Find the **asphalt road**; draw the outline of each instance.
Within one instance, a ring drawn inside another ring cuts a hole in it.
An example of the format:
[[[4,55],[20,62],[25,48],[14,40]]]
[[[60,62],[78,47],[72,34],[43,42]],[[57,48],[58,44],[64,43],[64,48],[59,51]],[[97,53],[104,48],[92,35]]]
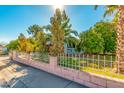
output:
[[[3,87],[20,88],[87,88],[87,87],[74,82],[57,76],[46,72],[29,66],[24,65],[14,61],[10,61],[8,57],[0,57],[0,86]]]

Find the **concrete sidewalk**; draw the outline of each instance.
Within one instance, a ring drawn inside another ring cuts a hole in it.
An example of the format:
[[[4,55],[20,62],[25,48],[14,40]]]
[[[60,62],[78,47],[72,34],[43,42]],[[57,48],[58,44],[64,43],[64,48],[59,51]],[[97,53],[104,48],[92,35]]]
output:
[[[0,56],[0,76],[1,76],[3,81],[5,82],[2,86],[6,87],[23,88],[86,88],[86,86],[81,85],[72,81],[65,79],[49,73],[43,71],[35,68],[24,65],[17,62],[11,61],[7,58],[9,57],[3,57],[1,58]]]

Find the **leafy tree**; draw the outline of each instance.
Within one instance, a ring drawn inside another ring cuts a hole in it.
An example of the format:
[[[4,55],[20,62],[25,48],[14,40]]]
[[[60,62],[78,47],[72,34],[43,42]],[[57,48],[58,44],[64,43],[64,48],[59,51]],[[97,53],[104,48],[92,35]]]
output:
[[[108,53],[112,52],[110,53],[115,52],[116,44],[116,29],[117,31],[116,26],[113,22],[106,22],[100,21],[102,22],[97,22],[94,26],[93,28],[94,30],[95,31],[100,34],[101,34],[101,36],[104,40],[104,53],[107,53],[110,52]]]
[[[96,33],[94,30],[90,29],[89,31],[83,32],[80,34],[80,39],[81,41],[78,46],[78,50],[83,50],[85,54],[86,53],[102,53],[104,49],[103,45],[104,47],[103,43],[104,45],[104,41],[102,37],[101,38],[101,34]]]
[[[18,38],[18,50],[22,52],[28,52],[26,53],[34,52],[36,50],[37,44],[37,43],[34,38],[31,37],[27,38],[21,33]]]
[[[18,38],[18,50],[21,51],[26,52],[26,46],[27,40],[25,36],[21,33],[20,34]]]
[[[116,27],[114,23],[110,22],[107,22],[102,21],[98,22],[91,28],[87,31],[86,32],[82,32],[80,35],[80,41],[77,47],[77,50],[80,51],[82,50],[86,52],[88,51],[88,53],[110,53],[115,52],[116,44]],[[91,44],[96,44],[95,46],[99,46],[100,43],[100,46],[103,45],[102,47],[104,48],[97,48],[99,49],[95,52],[92,48],[93,45]],[[100,42],[97,40],[99,39],[102,41],[98,44],[97,45],[94,40],[96,40],[96,42]],[[91,40],[91,42],[87,41],[90,40]],[[98,35],[97,36],[97,37],[94,36]]]
[[[36,51],[37,45],[36,41],[31,37],[29,37],[28,39],[27,37],[26,48],[26,52],[28,52],[28,53]]]
[[[80,40],[78,37],[70,36],[66,39],[65,44],[66,44],[71,47],[76,49],[77,45],[79,44]]]
[[[38,38],[37,36],[39,32],[43,32],[43,27],[42,27],[38,25],[35,24],[33,25],[29,27],[28,26],[27,32],[30,34],[28,35],[32,35],[35,39],[39,39]]]
[[[9,51],[14,50],[18,50],[18,39],[14,40],[13,40],[9,42],[10,43],[6,45],[6,46]]]
[[[51,48],[50,48],[52,56],[53,55],[58,55],[60,53],[64,53],[64,42],[68,44],[68,43],[72,43],[73,42],[69,42],[69,38],[72,38],[72,34],[71,36],[72,32],[74,35],[77,35],[77,32],[71,29],[71,25],[72,26],[69,22],[70,22],[70,20],[66,14],[65,11],[60,11],[60,9],[56,9],[54,16],[50,18],[50,26],[49,24],[46,28],[51,32],[52,38],[52,40],[51,38],[53,44]]]
[[[33,37],[36,42],[36,47],[35,51],[46,52],[47,51],[46,46],[46,39],[49,38],[45,36],[47,35],[44,33],[44,27],[38,26],[40,25],[32,25],[34,26],[30,26],[27,31],[31,36],[32,34],[32,39]]]

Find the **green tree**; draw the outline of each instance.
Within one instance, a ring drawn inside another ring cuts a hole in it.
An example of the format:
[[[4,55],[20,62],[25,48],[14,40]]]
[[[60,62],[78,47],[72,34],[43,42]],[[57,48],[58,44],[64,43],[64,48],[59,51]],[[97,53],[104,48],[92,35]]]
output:
[[[80,42],[78,46],[78,50],[81,50],[85,52],[83,53],[96,53],[94,54],[98,53],[102,53],[104,49],[103,45],[104,47],[103,43],[104,45],[104,41],[102,37],[100,36],[102,35],[97,33],[93,30],[91,29],[88,31],[80,33],[80,37],[79,35],[80,39]]]
[[[102,22],[97,22],[93,27],[92,29],[98,33],[102,35],[101,36],[104,40],[104,53],[110,53],[115,52],[116,44],[116,29],[117,31],[116,26],[113,22],[106,22],[100,21]]]
[[[28,31],[29,35],[32,35],[32,39],[33,37],[36,42],[36,46],[35,51],[46,52],[47,51],[46,46],[46,40],[48,39],[48,35],[47,37],[46,33],[44,33],[44,27],[41,27],[41,26],[34,24],[36,25],[33,25],[29,27],[28,28],[27,33]]]
[[[18,45],[18,50],[22,52],[28,52],[26,53],[34,52],[35,51],[37,47],[37,43],[34,38],[31,37],[27,38],[21,33],[18,38],[18,43],[17,47]]]
[[[46,28],[51,32],[52,39],[51,39],[53,44],[51,48],[50,48],[52,56],[53,55],[58,55],[60,53],[64,53],[64,42],[68,44],[69,43],[69,44],[73,42],[69,42],[71,40],[69,40],[70,38],[74,39],[74,37],[70,34],[74,33],[72,34],[77,35],[77,32],[71,29],[71,26],[73,26],[69,23],[70,21],[69,17],[66,15],[65,11],[60,11],[60,9],[56,9],[54,16],[50,18],[50,26],[49,24]]]
[[[111,53],[115,52],[116,44],[116,27],[114,23],[110,22],[109,22],[99,21],[101,22],[97,22],[93,27],[89,29],[90,30],[83,33],[81,33],[80,37],[80,41],[77,47],[77,50],[80,51],[82,50],[82,47],[85,47],[84,49],[87,50],[86,48],[87,46],[89,50],[91,51],[87,51],[90,53],[94,53],[96,52],[92,51],[92,49],[89,49],[90,48],[92,48],[92,46],[91,44],[91,47],[89,47],[88,46],[92,43],[88,41],[89,40],[95,35],[98,35],[98,37],[103,39],[101,42],[103,43],[104,51],[102,47],[101,50],[101,51],[99,50],[101,53]],[[97,43],[97,40],[99,39],[94,37],[94,39],[90,40],[92,41],[96,39],[96,41]],[[94,46],[98,46],[97,45],[99,46],[100,45],[98,44]],[[87,40],[83,40],[84,39],[85,39]],[[92,44],[94,44],[95,42],[93,43]],[[91,35],[93,34],[93,36]],[[87,39],[88,37],[88,40]]]
[[[36,41],[31,37],[29,37],[28,39],[27,37],[26,46],[26,52],[28,52],[28,53],[36,51],[37,45]]]
[[[24,52],[26,52],[26,49],[27,45],[26,47],[27,40],[25,36],[21,33],[20,34],[18,37],[18,50]]]
[[[9,42],[10,43],[6,45],[6,46],[9,51],[14,50],[18,50],[18,39],[14,40],[13,40]]]

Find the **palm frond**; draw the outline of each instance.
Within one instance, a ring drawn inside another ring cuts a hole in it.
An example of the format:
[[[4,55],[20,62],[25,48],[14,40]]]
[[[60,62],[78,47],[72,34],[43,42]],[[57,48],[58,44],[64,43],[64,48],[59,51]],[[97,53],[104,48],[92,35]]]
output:
[[[104,7],[106,8],[106,10],[103,16],[104,17],[108,16],[106,15],[112,15],[115,11],[116,13],[116,11],[118,7],[117,5],[108,5]]]
[[[94,10],[97,10],[98,6],[99,5],[95,5],[94,8]]]
[[[75,36],[79,36],[77,31],[75,30],[71,30],[71,34],[72,32]]]

